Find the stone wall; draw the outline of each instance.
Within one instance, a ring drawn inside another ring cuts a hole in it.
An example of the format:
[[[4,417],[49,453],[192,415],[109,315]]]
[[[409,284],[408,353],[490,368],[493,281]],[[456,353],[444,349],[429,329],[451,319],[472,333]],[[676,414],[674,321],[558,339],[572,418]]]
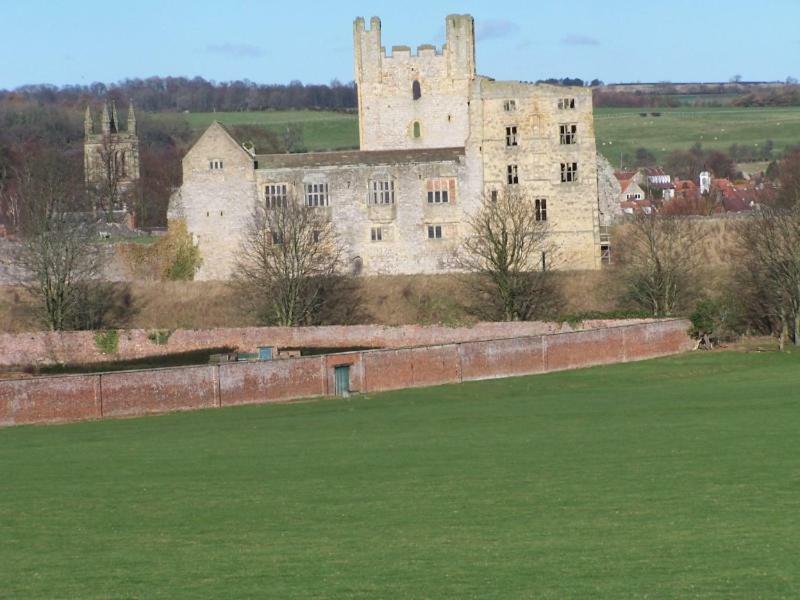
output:
[[[268,327],[222,328],[203,330],[178,330],[171,332],[164,343],[157,343],[157,330],[120,330],[117,353],[104,354],[97,345],[95,333],[90,331],[68,332],[37,332],[18,334],[0,334],[0,367],[63,364],[88,364],[118,360],[128,360],[216,348],[230,348],[245,352],[256,352],[259,347],[344,349],[357,348],[394,348],[546,334],[572,330],[568,324],[534,322],[479,323],[471,327],[422,326],[416,325],[394,327],[374,325],[301,327]],[[587,321],[581,324],[581,330],[640,322],[641,321]]]
[[[235,363],[221,365],[0,381],[0,426],[39,423],[51,423],[131,416],[247,404],[267,403],[326,396],[333,394],[333,374],[335,366],[350,366],[350,390],[366,393],[423,386],[458,383],[464,381],[540,373],[574,368],[639,360],[687,351],[693,346],[687,333],[690,323],[685,320],[665,320],[596,330],[419,347],[364,351],[252,363]]]

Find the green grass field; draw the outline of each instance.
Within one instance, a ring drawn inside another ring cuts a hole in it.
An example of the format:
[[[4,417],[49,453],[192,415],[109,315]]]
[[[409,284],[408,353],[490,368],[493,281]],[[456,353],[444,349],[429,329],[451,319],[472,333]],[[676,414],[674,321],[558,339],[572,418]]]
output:
[[[777,154],[787,146],[800,144],[800,107],[778,108],[698,108],[688,106],[674,109],[596,109],[595,116],[597,147],[614,165],[619,165],[620,153],[632,156],[638,147],[645,147],[660,159],[673,150],[686,150],[698,141],[705,147],[726,150],[734,143],[742,145],[763,145],[768,138],[774,141]],[[305,145],[310,150],[344,149],[358,147],[358,131],[357,116],[353,114],[303,110],[287,111],[217,113],[198,113],[185,115],[191,127],[197,130],[205,128],[215,119],[230,125],[259,125],[278,131],[288,123],[299,122],[304,124]],[[650,111],[663,113],[661,117],[650,117]],[[648,112],[647,118],[639,115],[644,111]]]
[[[326,111],[294,110],[288,111],[241,112],[190,113],[184,115],[193,130],[203,130],[215,120],[227,125],[253,125],[262,126],[279,133],[290,123],[303,123],[304,143],[308,151],[358,148],[358,120],[355,114]]]
[[[538,376],[287,405],[256,406],[136,419],[44,427],[23,427],[0,430],[0,596],[11,598],[569,598],[688,597],[791,598],[800,595],[797,547],[800,536],[800,354],[714,353]]]
[[[619,165],[620,153],[632,156],[638,147],[645,147],[660,159],[670,152],[676,150],[686,150],[698,141],[706,148],[726,150],[733,144],[753,146],[757,144],[762,146],[770,138],[775,144],[776,154],[787,146],[800,144],[800,107],[778,108],[736,108],[732,107],[706,108],[683,107],[674,109],[618,109],[603,108],[595,110],[595,121],[597,148],[615,165]],[[661,117],[654,117],[649,114],[654,111],[663,113]],[[645,110],[649,113],[646,118],[639,115]]]

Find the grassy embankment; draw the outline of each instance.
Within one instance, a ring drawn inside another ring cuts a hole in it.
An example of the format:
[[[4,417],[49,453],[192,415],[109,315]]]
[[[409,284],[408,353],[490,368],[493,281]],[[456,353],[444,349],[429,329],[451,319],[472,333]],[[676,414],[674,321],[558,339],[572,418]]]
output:
[[[0,430],[0,590],[8,598],[208,598],[217,597],[338,598],[797,597],[800,593],[796,543],[800,532],[797,431],[800,426],[800,354],[710,353],[562,373],[288,405],[255,406],[127,420]]]

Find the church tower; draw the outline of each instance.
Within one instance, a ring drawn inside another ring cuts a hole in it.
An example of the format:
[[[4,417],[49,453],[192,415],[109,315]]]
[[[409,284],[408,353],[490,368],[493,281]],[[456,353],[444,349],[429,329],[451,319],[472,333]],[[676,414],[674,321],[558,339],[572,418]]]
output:
[[[87,190],[93,197],[96,210],[105,212],[109,215],[121,212],[132,213],[139,191],[140,168],[139,163],[139,146],[136,119],[133,103],[130,103],[127,116],[127,128],[122,129],[115,101],[111,100],[104,103],[101,114],[99,132],[95,126],[90,106],[86,107],[84,122],[85,139],[84,148],[84,171]]]

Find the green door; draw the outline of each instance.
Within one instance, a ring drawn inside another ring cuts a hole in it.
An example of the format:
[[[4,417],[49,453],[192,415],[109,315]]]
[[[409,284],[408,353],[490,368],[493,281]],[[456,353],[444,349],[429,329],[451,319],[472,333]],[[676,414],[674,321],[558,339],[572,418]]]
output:
[[[334,391],[336,396],[349,396],[350,388],[350,366],[336,366],[334,369]]]

